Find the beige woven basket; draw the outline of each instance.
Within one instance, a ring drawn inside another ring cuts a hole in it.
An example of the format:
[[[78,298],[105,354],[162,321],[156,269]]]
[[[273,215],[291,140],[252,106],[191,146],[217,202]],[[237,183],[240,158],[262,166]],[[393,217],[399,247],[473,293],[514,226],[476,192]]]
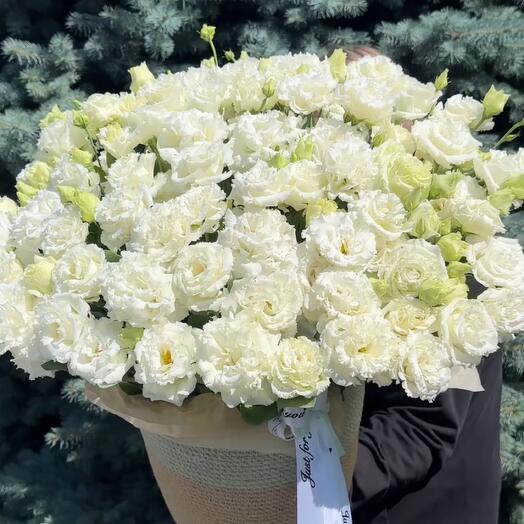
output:
[[[229,409],[215,395],[199,395],[180,408],[161,402],[152,402],[139,396],[129,397],[117,388],[102,390],[88,386],[85,391],[92,402],[128,421],[141,430],[153,472],[170,512],[176,524],[294,524],[296,520],[296,493],[294,444],[272,436],[264,425],[251,427],[242,420],[237,410]],[[346,452],[341,460],[348,487],[350,485],[356,459],[359,427],[363,404],[364,388],[359,386],[343,389],[334,388],[330,393],[330,418]]]

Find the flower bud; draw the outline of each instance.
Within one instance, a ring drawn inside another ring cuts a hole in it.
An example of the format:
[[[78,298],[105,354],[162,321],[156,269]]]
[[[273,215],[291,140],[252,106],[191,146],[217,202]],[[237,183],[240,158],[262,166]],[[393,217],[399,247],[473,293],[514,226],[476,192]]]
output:
[[[50,112],[39,122],[39,126],[42,130],[47,127],[53,123],[60,120],[65,120],[66,116],[64,112],[62,112],[56,104],[52,108]]]
[[[452,232],[453,228],[453,225],[451,217],[448,217],[440,221],[439,234],[442,236],[446,235]]]
[[[27,265],[24,271],[24,284],[30,294],[40,297],[51,293],[53,289],[52,282],[52,274],[56,263],[54,259],[50,257],[35,256],[33,264]]]
[[[419,159],[407,154],[403,154],[394,159],[389,168],[388,175],[389,188],[393,192],[401,199],[406,209],[411,210],[415,209],[420,203],[420,202],[428,197],[430,185],[432,180],[432,174],[429,168]]]
[[[271,64],[271,58],[261,58],[259,61],[258,66],[258,70],[261,72],[266,72],[269,68]]]
[[[346,63],[347,56],[346,52],[341,49],[335,49],[328,59],[331,74],[339,83],[343,83],[345,81],[347,74],[347,61]]]
[[[270,79],[267,79],[262,88],[262,92],[266,98],[270,98],[271,97],[275,94],[276,86],[276,81],[272,78],[268,78]]]
[[[247,60],[249,57],[248,53],[244,50],[242,50],[239,57],[239,60]]]
[[[318,200],[308,203],[306,209],[305,219],[306,227],[309,226],[312,220],[322,215],[330,214],[336,212],[338,208],[336,202],[326,199],[318,199]]]
[[[471,272],[472,267],[470,263],[455,261],[453,261],[448,264],[447,268],[448,276],[451,278],[455,278],[463,281],[466,274]]]
[[[494,207],[500,211],[501,215],[508,215],[512,205],[513,201],[517,199],[515,195],[512,190],[508,188],[504,188],[499,190],[492,194],[488,196],[488,200]]]
[[[90,152],[82,150],[78,148],[74,148],[71,154],[72,160],[76,163],[82,165],[86,168],[92,166],[93,156]]]
[[[509,189],[513,194],[514,198],[520,200],[524,200],[524,173],[512,175],[504,182],[503,187],[505,189]]]
[[[17,196],[21,204],[24,205],[35,196],[40,191],[32,186],[20,180],[16,184]]]
[[[141,64],[137,66],[131,67],[128,71],[131,77],[131,92],[135,93],[143,86],[152,82],[156,79],[149,69],[146,63],[142,62]]]
[[[81,110],[75,110],[77,111],[73,111],[73,123],[76,127],[87,128],[89,123],[89,121],[87,115]]]
[[[311,137],[300,139],[295,149],[291,156],[291,162],[294,162],[302,160],[311,160],[313,156],[314,143]]]
[[[200,65],[203,67],[210,69],[213,69],[217,66],[213,57],[210,58],[204,59],[202,59]]]
[[[469,248],[469,244],[463,240],[461,234],[456,232],[443,235],[437,243],[443,257],[448,262],[457,261],[466,256]]]
[[[380,299],[384,299],[387,296],[388,292],[388,287],[387,282],[383,279],[369,277],[369,280],[372,285],[373,289],[377,295]]]
[[[419,289],[419,299],[431,306],[445,305],[457,298],[467,298],[468,288],[465,283],[456,278],[451,278],[447,280],[428,279],[422,283]]]
[[[452,171],[445,174],[434,174],[432,178],[429,193],[429,199],[447,198],[451,198],[455,191],[457,183],[462,178],[463,174],[457,171]]]
[[[484,117],[487,118],[500,114],[504,109],[506,103],[510,96],[501,90],[498,90],[492,85],[486,94],[484,98],[482,103],[484,108]]]
[[[122,347],[126,349],[133,349],[141,339],[145,328],[127,326],[129,327],[122,328],[122,329],[119,335],[119,340]]]
[[[203,24],[200,30],[199,35],[201,39],[208,43],[212,41],[215,35],[216,29],[216,27],[207,24]]]
[[[372,143],[373,147],[377,147],[382,144],[387,140],[392,140],[401,145],[405,152],[410,154],[410,155],[414,153],[416,149],[416,143],[411,133],[407,129],[402,126],[393,124],[389,124],[388,126],[377,130],[372,139]]]
[[[63,202],[74,204],[79,209],[82,220],[88,223],[91,223],[95,221],[95,214],[96,208],[99,204],[99,200],[97,196],[91,193],[81,192],[70,186],[58,186],[58,191]]]
[[[51,172],[51,168],[46,163],[39,161],[35,161],[28,166],[25,171],[25,182],[34,187],[38,189],[45,189],[48,184]]]
[[[278,169],[282,169],[283,168],[289,164],[289,160],[281,153],[279,152],[271,158],[269,162],[268,162],[270,166]]]
[[[448,78],[449,69],[446,68],[446,69],[435,78],[434,85],[436,89],[436,90],[441,91],[447,87],[448,83],[449,83]]]
[[[235,56],[234,52],[231,50],[229,50],[224,52],[224,56],[227,62],[235,62],[236,59]]]
[[[411,226],[411,230],[409,232],[412,236],[426,240],[439,235],[440,220],[437,213],[428,201],[424,201],[410,213],[409,222]]]

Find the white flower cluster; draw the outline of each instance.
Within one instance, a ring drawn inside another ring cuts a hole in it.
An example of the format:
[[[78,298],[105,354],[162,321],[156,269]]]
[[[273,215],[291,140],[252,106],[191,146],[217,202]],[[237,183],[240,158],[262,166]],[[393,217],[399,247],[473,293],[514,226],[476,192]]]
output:
[[[17,177],[18,204],[4,197],[0,201],[0,353],[10,352],[16,365],[38,378],[63,367],[101,388],[128,381],[141,384],[144,397],[178,404],[205,385],[229,406],[270,405],[278,399],[315,398],[332,383],[344,386],[371,381],[381,385],[400,382],[408,395],[430,400],[448,387],[453,366],[472,366],[497,349],[498,340],[524,328],[524,255],[517,241],[496,235],[505,231],[500,217],[524,199],[524,152],[483,151],[476,132],[491,128],[494,112],[474,99],[457,95],[442,103],[440,87],[419,82],[385,57],[371,57],[346,65],[344,54],[338,50],[328,60],[304,53],[257,60],[246,56],[222,67],[203,67],[153,77],[144,64],[135,72],[131,93],[92,95],[73,112],[55,109],[43,120],[37,156]],[[473,279],[487,289],[473,298],[467,284]]]

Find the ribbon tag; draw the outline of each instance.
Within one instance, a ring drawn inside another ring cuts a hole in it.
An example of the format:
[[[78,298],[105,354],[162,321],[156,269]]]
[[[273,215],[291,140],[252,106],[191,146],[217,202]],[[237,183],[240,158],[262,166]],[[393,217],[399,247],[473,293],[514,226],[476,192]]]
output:
[[[348,493],[340,459],[344,452],[328,416],[327,394],[323,394],[318,398],[314,408],[285,408],[279,417],[275,417],[268,422],[268,428],[273,435],[286,440],[294,439],[296,455],[297,489],[297,524],[352,524],[352,520]]]

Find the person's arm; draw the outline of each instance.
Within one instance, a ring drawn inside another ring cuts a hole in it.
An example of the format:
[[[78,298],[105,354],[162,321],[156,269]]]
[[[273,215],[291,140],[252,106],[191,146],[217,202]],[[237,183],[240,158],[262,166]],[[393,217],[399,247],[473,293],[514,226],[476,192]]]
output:
[[[355,516],[365,522],[400,500],[403,496],[424,486],[430,478],[436,474],[453,451],[461,431],[474,393],[455,389],[441,394],[431,405],[427,402],[407,397],[400,386],[391,386],[376,391],[379,401],[375,410],[362,421],[359,438],[358,459],[353,479],[352,494],[352,505]]]

